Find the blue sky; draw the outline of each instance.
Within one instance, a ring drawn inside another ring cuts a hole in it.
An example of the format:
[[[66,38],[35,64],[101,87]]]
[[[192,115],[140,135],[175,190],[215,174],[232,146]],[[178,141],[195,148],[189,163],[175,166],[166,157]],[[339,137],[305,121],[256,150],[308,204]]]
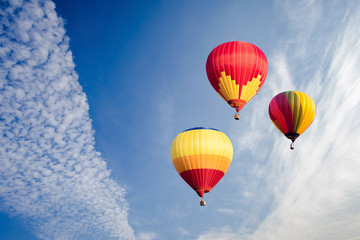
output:
[[[360,63],[360,5],[355,1],[229,1],[94,1],[28,1],[15,0],[1,2],[0,19],[0,212],[0,239],[124,239],[150,240],[161,239],[199,240],[308,239],[358,239],[360,235],[360,155],[355,145],[359,142]],[[260,47],[269,59],[269,73],[262,90],[240,111],[240,121],[233,120],[233,111],[212,88],[206,77],[205,66],[207,56],[213,48],[222,43],[233,40],[248,41]],[[181,180],[171,162],[170,147],[175,136],[183,130],[198,126],[217,128],[227,134],[234,146],[234,159],[226,175],[210,193],[206,195],[207,207],[200,207],[198,195]],[[289,141],[278,132],[269,119],[267,109],[272,97],[284,90],[297,90],[309,94],[318,106],[314,122],[298,140],[294,151],[289,151]]]

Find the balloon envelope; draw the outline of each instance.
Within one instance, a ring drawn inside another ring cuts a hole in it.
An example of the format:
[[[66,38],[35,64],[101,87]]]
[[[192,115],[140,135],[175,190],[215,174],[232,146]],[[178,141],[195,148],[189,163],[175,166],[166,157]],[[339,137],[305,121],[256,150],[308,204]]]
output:
[[[231,163],[233,155],[233,149],[232,144],[228,137],[223,133],[215,129],[207,128],[192,128],[180,133],[174,140],[171,147],[171,157],[175,168],[186,183],[195,190],[200,197],[203,197],[203,194],[208,192],[217,184],[227,171]]]
[[[268,63],[265,54],[256,46],[248,42],[236,41],[232,41],[217,46],[208,56],[206,64],[206,70],[208,78],[212,86],[217,92],[231,107],[235,108],[237,112],[241,110],[244,105],[252,99],[263,85],[268,72]]]
[[[316,107],[314,102],[311,97],[304,93],[297,91],[285,91],[275,96],[271,101],[269,105],[269,115],[271,119],[274,124],[286,137],[290,139],[294,142],[309,126],[312,122],[315,116],[316,111]]]

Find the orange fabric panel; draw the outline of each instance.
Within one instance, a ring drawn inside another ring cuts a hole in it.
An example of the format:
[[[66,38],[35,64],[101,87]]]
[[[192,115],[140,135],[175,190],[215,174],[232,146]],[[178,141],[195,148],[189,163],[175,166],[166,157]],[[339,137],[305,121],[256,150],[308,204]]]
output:
[[[231,160],[227,157],[219,155],[203,154],[199,154],[201,155],[192,155],[181,157],[178,158],[173,160],[173,162],[174,166],[179,174],[180,174],[184,171],[196,169],[215,169],[224,172],[225,174],[231,164]]]

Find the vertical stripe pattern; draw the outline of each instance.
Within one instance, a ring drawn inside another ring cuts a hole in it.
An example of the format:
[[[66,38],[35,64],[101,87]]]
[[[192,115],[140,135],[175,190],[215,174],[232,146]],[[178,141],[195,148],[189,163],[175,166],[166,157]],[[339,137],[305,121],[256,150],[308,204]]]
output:
[[[316,112],[316,107],[314,102],[311,97],[304,93],[296,91],[288,91],[277,94],[271,101],[269,105],[269,114],[270,118],[276,127],[285,135],[292,135],[296,134],[298,136],[302,134],[309,126],[312,122],[315,116]]]

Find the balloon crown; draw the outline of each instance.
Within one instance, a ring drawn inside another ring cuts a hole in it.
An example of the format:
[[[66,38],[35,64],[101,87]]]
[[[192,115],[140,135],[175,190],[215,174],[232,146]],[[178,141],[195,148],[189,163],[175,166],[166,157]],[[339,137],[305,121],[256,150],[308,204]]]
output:
[[[198,130],[202,129],[209,130],[220,131],[214,128],[199,127],[194,127],[196,128],[192,128],[182,131],[184,132],[194,130]]]

